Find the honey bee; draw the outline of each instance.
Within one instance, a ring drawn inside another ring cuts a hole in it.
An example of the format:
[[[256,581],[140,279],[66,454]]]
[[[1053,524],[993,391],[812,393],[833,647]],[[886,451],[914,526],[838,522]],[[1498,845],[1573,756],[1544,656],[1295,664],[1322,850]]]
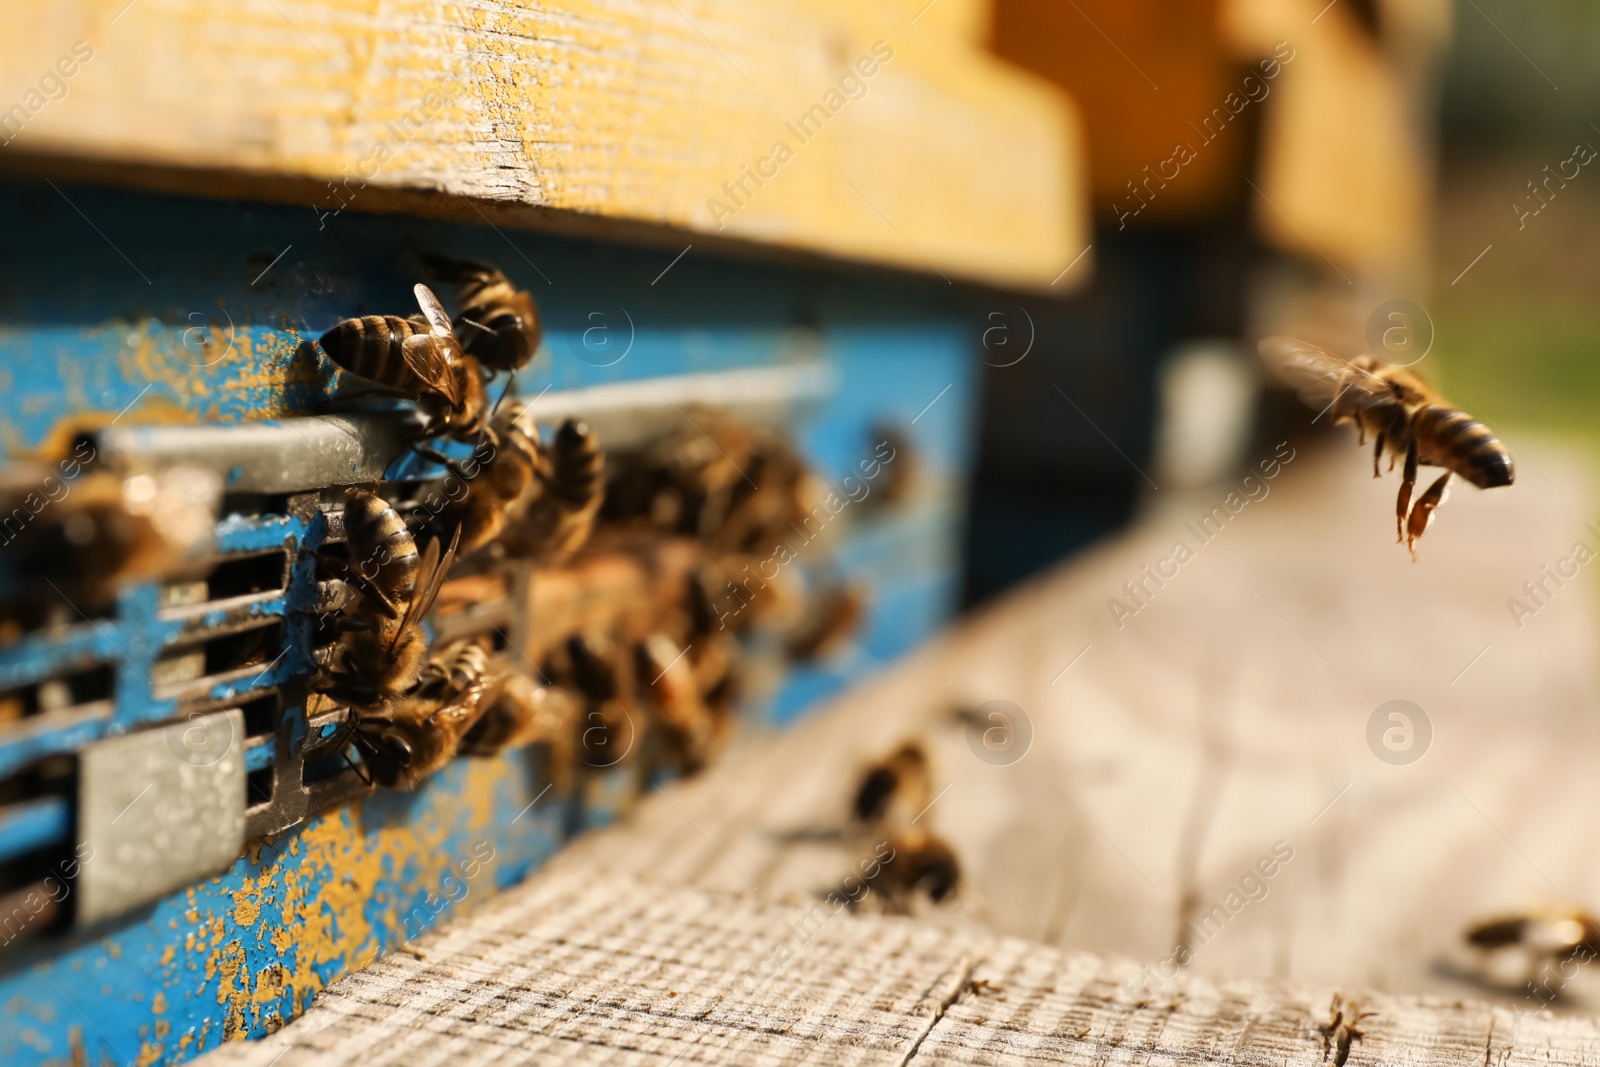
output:
[[[873,856],[861,861],[859,881],[855,876],[846,879],[838,892],[852,908],[858,906],[868,897],[869,890],[875,891],[884,910],[903,914],[910,913],[916,893],[923,893],[935,904],[941,904],[958,890],[961,877],[960,865],[952,847],[932,831],[919,827],[910,827],[889,834],[877,847]]]
[[[519,558],[530,558],[555,565],[571,557],[588,540],[605,496],[605,457],[592,430],[582,421],[568,419],[561,425],[550,448],[541,454],[536,471],[536,493],[530,496],[522,514],[506,526],[502,540],[509,554]]]
[[[505,529],[512,517],[525,507],[535,487],[535,477],[541,463],[538,442],[507,413],[493,417],[490,437],[481,443],[475,453],[476,470],[470,470],[461,462],[424,449],[417,449],[420,454],[447,467],[467,488],[461,498],[447,504],[424,522],[438,537],[443,530],[460,528],[459,554],[465,555],[493,542]]]
[[[214,534],[222,491],[221,477],[209,470],[182,466],[124,477],[107,472],[91,472],[68,481],[46,471],[38,478],[18,470],[0,489],[0,529],[5,540],[4,559],[16,587],[36,603],[50,597],[46,584],[79,609],[107,605],[123,585],[169,576],[203,560],[215,550]]]
[[[410,790],[444,766],[456,753],[463,738],[496,700],[507,678],[490,672],[488,651],[477,641],[466,640],[454,643],[430,658],[415,687],[404,695],[354,710],[353,738],[375,782],[386,789]]]
[[[1286,337],[1268,337],[1259,344],[1263,359],[1284,382],[1297,388],[1303,400],[1310,406],[1326,405],[1335,423],[1355,421],[1363,445],[1369,431],[1374,437],[1373,477],[1379,477],[1378,462],[1387,450],[1392,471],[1396,458],[1404,458],[1403,474],[1396,505],[1397,535],[1416,559],[1415,544],[1428,527],[1437,508],[1444,502],[1452,473],[1483,489],[1513,484],[1514,474],[1511,458],[1504,444],[1486,427],[1463,412],[1442,402],[1435,391],[1416,374],[1361,355],[1351,362],[1315,346]],[[1443,467],[1446,471],[1413,501],[1418,465]]]
[[[324,556],[322,565],[357,594],[356,602],[339,621],[344,670],[333,674],[324,692],[357,705],[372,706],[399,696],[416,686],[423,669],[428,645],[420,624],[432,607],[456,553],[460,529],[441,556],[441,539],[431,539],[420,555],[413,535],[391,505],[369,490],[347,488],[344,523],[350,558],[348,562]]]
[[[697,408],[686,415],[689,424],[618,466],[607,490],[606,518],[620,522],[640,524],[659,531],[692,535],[708,542],[718,534],[733,504],[736,484],[744,482],[756,444],[751,429],[719,412]]]
[[[702,698],[702,691],[687,649],[681,648],[668,634],[656,632],[637,645],[639,671],[657,713],[656,723],[663,753],[668,763],[683,774],[693,774],[704,768],[721,731],[717,719]]]
[[[507,678],[496,699],[464,738],[460,750],[463,755],[492,756],[504,750],[538,744],[549,745],[551,750],[549,776],[558,792],[568,792],[576,759],[577,729],[583,710],[583,700],[576,692],[560,686],[542,685],[526,675],[512,672]]]
[[[501,271],[485,264],[433,255],[424,257],[425,264],[436,276],[457,286],[456,296],[462,310],[455,320],[457,335],[464,338],[463,350],[493,372],[503,370],[514,371],[527,364],[537,348],[541,337],[541,325],[536,305],[528,291],[517,289]]]
[[[332,361],[351,374],[414,398],[430,417],[430,430],[462,439],[476,439],[484,430],[489,412],[484,374],[477,359],[464,353],[447,314],[432,291],[420,282],[413,290],[422,312],[421,321],[390,315],[370,315],[341,321],[321,336],[319,343]]]
[[[844,648],[860,625],[863,612],[863,597],[849,585],[837,587],[826,592],[812,602],[798,625],[785,642],[786,652],[792,660],[807,662],[828,658]]]
[[[636,717],[632,712],[633,678],[631,662],[609,640],[598,634],[579,634],[569,639],[564,648],[566,670],[556,669],[552,676],[568,675],[577,691],[584,697],[585,705],[578,742],[578,754],[586,766],[598,769],[612,768],[630,755],[637,739]]]
[[[883,758],[868,767],[862,775],[853,800],[852,811],[856,820],[868,824],[907,825],[927,808],[932,796],[930,760],[923,746],[917,741],[907,741]]]
[[[1487,954],[1515,950],[1524,955],[1532,970],[1534,964],[1555,963],[1559,965],[1590,962],[1600,955],[1600,922],[1586,911],[1570,908],[1499,917],[1471,925],[1463,933],[1464,941]]]

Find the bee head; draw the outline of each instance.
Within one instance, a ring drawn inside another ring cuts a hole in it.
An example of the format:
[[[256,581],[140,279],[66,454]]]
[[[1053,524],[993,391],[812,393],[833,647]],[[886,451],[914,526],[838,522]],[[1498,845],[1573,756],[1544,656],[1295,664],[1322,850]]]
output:
[[[397,728],[385,721],[363,726],[356,735],[357,742],[378,783],[391,789],[414,760],[414,753],[410,743]]]

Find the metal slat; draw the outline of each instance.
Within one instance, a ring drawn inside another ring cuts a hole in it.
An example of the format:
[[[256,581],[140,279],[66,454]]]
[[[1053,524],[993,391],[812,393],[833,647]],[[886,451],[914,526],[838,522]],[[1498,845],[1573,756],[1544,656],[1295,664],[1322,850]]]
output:
[[[420,418],[412,411],[335,415],[217,425],[105,427],[90,436],[103,463],[118,471],[148,470],[173,465],[198,466],[218,472],[229,492],[275,494],[299,492],[382,480],[389,466],[422,431]],[[541,393],[525,402],[524,417],[546,426],[572,416],[587,420],[608,449],[633,447],[681,426],[686,408],[713,405],[750,422],[769,424],[781,421],[796,407],[820,402],[835,389],[836,377],[831,365],[819,359],[776,366],[675,376]]]

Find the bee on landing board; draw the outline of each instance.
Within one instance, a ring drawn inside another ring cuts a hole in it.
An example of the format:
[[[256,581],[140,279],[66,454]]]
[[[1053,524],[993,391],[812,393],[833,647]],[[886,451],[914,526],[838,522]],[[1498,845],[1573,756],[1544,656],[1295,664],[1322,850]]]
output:
[[[1543,966],[1552,963],[1561,967],[1585,965],[1600,956],[1600,921],[1586,911],[1574,907],[1498,917],[1473,924],[1463,931],[1463,938],[1468,945],[1486,954],[1520,953],[1531,976]]]
[[[424,256],[424,263],[434,276],[456,286],[456,295],[461,311],[455,320],[455,331],[463,341],[463,350],[493,372],[502,370],[515,371],[528,363],[540,343],[541,325],[536,305],[529,292],[517,288],[501,271],[485,264],[434,255]]]
[[[433,292],[420,282],[413,290],[422,312],[421,321],[390,315],[370,315],[341,321],[321,336],[319,343],[332,361],[351,374],[413,398],[430,417],[430,433],[441,433],[464,440],[475,439],[486,426],[489,410],[483,370],[477,359],[464,353],[449,318]]]
[[[1387,450],[1392,471],[1396,458],[1404,462],[1396,509],[1397,533],[1416,559],[1415,544],[1428,527],[1436,510],[1444,501],[1451,475],[1458,475],[1481,489],[1513,484],[1514,474],[1511,458],[1504,444],[1486,427],[1463,412],[1444,403],[1427,383],[1412,372],[1364,356],[1348,361],[1308,343],[1285,337],[1268,337],[1259,344],[1262,358],[1279,379],[1296,388],[1306,404],[1326,410],[1334,423],[1355,421],[1363,445],[1369,432],[1375,438],[1374,477],[1379,477],[1379,461]],[[1418,466],[1437,466],[1446,471],[1418,497],[1413,498]]]
[[[877,846],[873,855],[859,862],[860,875],[847,877],[835,892],[853,909],[875,896],[882,910],[900,914],[910,914],[917,893],[925,894],[936,905],[948,900],[960,886],[961,868],[952,846],[931,831],[920,827],[909,827],[889,834]]]
[[[431,657],[421,672],[417,685],[404,695],[354,710],[353,738],[375,782],[384,788],[410,790],[444,766],[456,754],[462,740],[499,696],[507,676],[490,670],[488,649],[473,639],[453,643]]]
[[[375,493],[352,487],[346,491],[344,522],[350,560],[321,557],[322,566],[358,595],[355,602],[338,621],[343,669],[332,674],[324,691],[336,699],[369,707],[405,694],[420,680],[428,645],[420,623],[432,607],[456,553],[459,531],[441,554],[441,540],[434,538],[420,554],[412,533],[392,507]]]
[[[853,799],[852,814],[857,821],[870,825],[907,825],[927,808],[932,796],[930,760],[924,747],[917,741],[908,741],[867,768],[862,774]]]

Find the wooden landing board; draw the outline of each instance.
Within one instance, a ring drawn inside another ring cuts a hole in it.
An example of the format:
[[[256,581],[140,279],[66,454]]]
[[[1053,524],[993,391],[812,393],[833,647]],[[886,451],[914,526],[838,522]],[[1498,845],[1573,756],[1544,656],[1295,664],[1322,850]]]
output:
[[[932,1067],[945,1064],[1230,1064],[1242,1067],[1319,1067],[1323,1065],[1591,1065],[1600,1054],[1600,1033],[1591,1022],[1529,1016],[1470,1002],[1375,995],[1360,1000],[1271,980],[1185,978],[1153,997],[1138,989],[1139,965],[972,931],[954,933],[914,920],[827,912],[808,903],[758,903],[745,894],[729,894],[614,876],[601,878],[571,867],[504,895],[471,920],[456,923],[320,993],[310,1013],[264,1041],[232,1043],[201,1061],[207,1067],[352,1067],[382,1064],[461,1067],[513,1064],[751,1065],[808,1063]],[[1360,1031],[1341,1042],[1340,1017]]]
[[[1537,1006],[1522,991],[1486,984],[1458,943],[1466,921],[1549,902],[1600,906],[1600,782],[1585,771],[1600,743],[1593,661],[1597,637],[1592,567],[1565,584],[1519,631],[1506,602],[1583,540],[1596,549],[1589,471],[1560,452],[1519,440],[1517,486],[1488,492],[1458,487],[1424,540],[1417,565],[1393,541],[1394,475],[1376,483],[1353,441],[1320,455],[1301,452],[1207,545],[1185,527],[1225,501],[1224,491],[1166,503],[1127,535],[1055,573],[905,660],[797,730],[643,805],[626,826],[576,845],[557,868],[631,873],[720,890],[807,896],[832,887],[873,841],[837,835],[861,763],[909,736],[922,737],[934,753],[941,795],[925,818],[957,848],[968,873],[965,899],[926,918],[1157,963],[1172,956],[1184,920],[1226,909],[1190,941],[1190,973],[1271,976],[1315,986],[1495,998],[1510,1008]],[[1035,728],[1031,751],[1010,767],[981,762],[949,707],[1000,699],[1016,702]],[[1381,762],[1365,739],[1372,712],[1395,698],[1418,703],[1432,722],[1432,746],[1410,766]],[[1119,631],[1106,604],[1182,539],[1195,554]],[[1567,1005],[1600,1015],[1600,983],[1585,971],[1566,987]],[[1276,846],[1294,853],[1263,880],[1256,867]]]
[[[791,0],[757,5],[734,0],[564,0],[560,2],[408,0],[379,4],[260,0],[221,5],[194,0],[74,0],[0,8],[0,166],[68,176],[89,175],[208,195],[265,197],[307,204],[325,220],[342,211],[388,210],[651,239],[675,249],[732,239],[1013,286],[1048,287],[1088,244],[1075,115],[1061,93],[989,56],[977,41],[986,6],[976,0],[945,0],[935,12],[922,0]],[[1056,289],[1061,292],[1089,275],[1086,259]]]

